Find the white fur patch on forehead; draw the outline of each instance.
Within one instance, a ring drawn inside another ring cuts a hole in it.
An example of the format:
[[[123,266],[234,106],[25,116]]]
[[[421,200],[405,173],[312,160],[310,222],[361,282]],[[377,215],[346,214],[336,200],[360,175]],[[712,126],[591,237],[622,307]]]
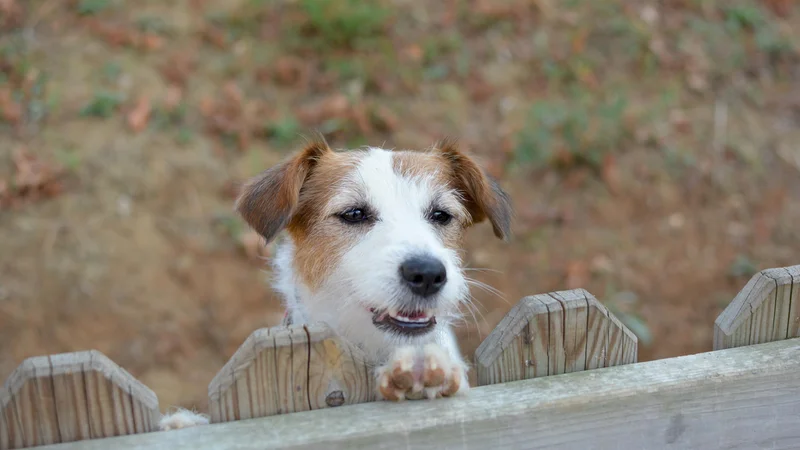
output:
[[[454,217],[463,218],[466,214],[458,193],[447,184],[447,177],[442,173],[442,169],[435,165],[426,171],[418,171],[412,175],[398,170],[394,152],[380,148],[370,147],[361,159],[354,174],[354,181],[361,185],[363,200],[369,205],[378,209],[382,220],[405,219],[412,212],[418,214],[434,205],[441,208],[447,208]]]

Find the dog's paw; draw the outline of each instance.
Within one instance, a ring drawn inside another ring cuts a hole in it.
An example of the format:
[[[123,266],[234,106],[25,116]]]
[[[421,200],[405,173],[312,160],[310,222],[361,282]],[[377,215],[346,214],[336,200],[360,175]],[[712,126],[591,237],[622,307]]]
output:
[[[209,420],[206,415],[200,414],[184,409],[178,409],[177,411],[171,414],[167,414],[163,415],[159,422],[159,430],[166,431],[209,424]]]
[[[436,344],[428,344],[421,348],[409,346],[398,348],[386,364],[378,369],[378,390],[383,399],[394,401],[399,401],[407,399],[419,399],[425,397],[431,399],[445,396],[451,396],[468,388],[466,377],[466,368],[462,362],[453,360],[443,348]]]

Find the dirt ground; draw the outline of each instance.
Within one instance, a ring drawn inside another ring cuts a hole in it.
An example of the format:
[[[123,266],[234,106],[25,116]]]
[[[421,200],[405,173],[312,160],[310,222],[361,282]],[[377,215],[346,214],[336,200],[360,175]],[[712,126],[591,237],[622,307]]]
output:
[[[326,0],[222,1],[0,0],[0,379],[4,379],[25,357],[94,348],[104,353],[158,393],[162,409],[179,405],[206,411],[206,385],[253,329],[277,324],[283,311],[267,282],[269,252],[231,211],[237,183],[282,159],[302,143],[301,137],[319,129],[336,148],[368,144],[399,148],[423,148],[446,135],[458,136],[512,195],[517,212],[511,243],[495,240],[487,224],[476,227],[468,238],[468,263],[475,277],[503,293],[473,291],[481,313],[458,331],[467,356],[521,296],[583,286],[614,310],[639,336],[641,361],[710,350],[714,319],[757,269],[800,264],[800,9],[790,1],[676,0],[657,1],[448,0],[443,2]]]

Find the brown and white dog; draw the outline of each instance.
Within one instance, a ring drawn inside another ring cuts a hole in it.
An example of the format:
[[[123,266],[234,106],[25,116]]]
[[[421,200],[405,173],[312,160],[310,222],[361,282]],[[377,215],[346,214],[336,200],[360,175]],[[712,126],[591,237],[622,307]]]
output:
[[[451,395],[468,390],[467,365],[460,352],[451,326],[460,316],[460,307],[469,301],[469,280],[465,275],[460,256],[463,233],[471,225],[488,219],[497,238],[508,239],[512,212],[508,195],[469,157],[460,151],[453,140],[445,140],[425,151],[396,151],[373,147],[336,152],[320,139],[289,159],[257,175],[244,188],[236,203],[237,212],[269,243],[285,230],[285,238],[279,241],[274,264],[275,288],[283,295],[287,311],[286,323],[326,322],[339,336],[360,349],[368,364],[374,366],[379,398],[393,400],[423,396],[430,398]],[[165,416],[162,428],[169,428],[170,416]]]

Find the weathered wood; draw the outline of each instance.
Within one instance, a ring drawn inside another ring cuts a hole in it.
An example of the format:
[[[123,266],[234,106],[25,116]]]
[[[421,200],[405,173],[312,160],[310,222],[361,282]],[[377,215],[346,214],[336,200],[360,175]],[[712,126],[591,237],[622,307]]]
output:
[[[310,349],[310,358],[308,366],[308,390],[311,409],[316,409],[374,401],[376,389],[374,378],[370,367],[364,363],[364,359],[350,346],[343,344],[329,327],[323,324],[318,323],[307,326]]]
[[[495,448],[534,449],[630,449],[800,448],[800,342],[800,338],[694,355],[479,387],[465,395],[422,402],[378,402],[172,431],[46,447],[42,450],[99,449],[194,449],[198,448],[233,449],[304,448],[337,449],[364,448],[474,449]]]
[[[715,321],[713,349],[722,349],[787,339],[800,336],[800,265],[783,268],[776,268],[764,270],[754,275]]]
[[[223,422],[297,412],[364,402],[375,400],[374,384],[368,367],[355,349],[338,339],[327,325],[319,323],[308,326],[296,325],[260,329],[251,334],[209,385],[209,399],[211,422]]]
[[[513,307],[493,331],[481,344],[476,351],[476,360],[478,384],[485,385],[631,363],[638,360],[638,338],[588,292],[582,289],[576,289],[526,297]]]
[[[98,351],[84,351],[26,359],[10,376],[0,393],[0,449],[14,449],[53,443],[66,442],[148,432],[156,429],[159,415],[157,397],[153,392]]]

